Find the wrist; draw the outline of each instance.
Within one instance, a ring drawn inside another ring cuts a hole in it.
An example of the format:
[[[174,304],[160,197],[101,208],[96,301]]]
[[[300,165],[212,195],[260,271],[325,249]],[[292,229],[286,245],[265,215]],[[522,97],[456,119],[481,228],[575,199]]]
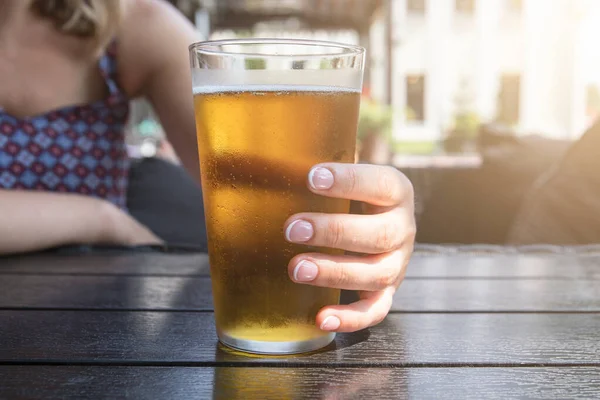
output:
[[[98,237],[94,238],[96,243],[109,244],[129,244],[132,238],[128,238],[124,227],[125,223],[122,211],[112,203],[98,199],[93,199],[95,202],[95,215],[97,215],[97,220],[99,224]]]

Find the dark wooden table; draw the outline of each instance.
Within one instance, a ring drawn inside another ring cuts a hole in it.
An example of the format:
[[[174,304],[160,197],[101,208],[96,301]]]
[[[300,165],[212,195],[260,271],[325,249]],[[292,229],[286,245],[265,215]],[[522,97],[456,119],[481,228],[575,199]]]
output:
[[[169,398],[316,399],[379,399],[586,398],[600,398],[600,251],[595,248],[564,249],[546,248],[507,249],[474,247],[466,248],[422,248],[413,259],[406,279],[395,299],[392,312],[382,324],[367,331],[339,335],[334,344],[323,352],[293,357],[247,357],[218,347],[214,330],[207,258],[203,255],[129,254],[90,254],[83,256],[43,255],[0,259],[0,399],[35,398]]]

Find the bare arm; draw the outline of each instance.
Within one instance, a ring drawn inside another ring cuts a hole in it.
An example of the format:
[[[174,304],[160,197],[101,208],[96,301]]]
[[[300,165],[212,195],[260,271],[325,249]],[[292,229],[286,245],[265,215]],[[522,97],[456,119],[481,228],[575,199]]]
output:
[[[130,0],[126,19],[119,37],[119,68],[122,78],[122,85],[129,94],[135,96],[143,96],[149,99],[163,126],[167,135],[183,165],[191,175],[199,181],[199,163],[193,105],[190,66],[187,46],[200,39],[193,25],[173,7],[167,3],[157,0]]]
[[[75,244],[120,244],[127,245],[160,243],[159,239],[144,227],[110,203],[90,197],[68,194],[0,190],[0,254],[20,253],[44,249],[62,245]]]

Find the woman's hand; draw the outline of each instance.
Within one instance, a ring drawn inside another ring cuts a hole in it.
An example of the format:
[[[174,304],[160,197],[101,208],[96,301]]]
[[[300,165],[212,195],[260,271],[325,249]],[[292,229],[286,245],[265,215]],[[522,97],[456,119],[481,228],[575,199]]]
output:
[[[102,234],[97,241],[102,244],[109,244],[133,246],[140,245],[157,245],[162,243],[161,239],[156,236],[151,230],[123,211],[110,203],[104,201],[102,214],[104,222],[102,230]]]
[[[105,244],[128,245],[159,244],[160,240],[151,231],[114,205],[106,201],[88,196],[47,192],[12,190],[0,190],[0,227],[0,254],[9,254],[31,252],[65,245],[82,244]]]
[[[302,213],[290,217],[285,223],[285,237],[290,242],[345,250],[352,253],[360,253],[365,255],[330,255],[315,253],[300,254],[290,261],[288,268],[291,279],[297,283],[359,291],[361,300],[347,306],[337,305],[324,307],[317,315],[316,324],[325,331],[352,332],[375,325],[382,321],[389,312],[394,294],[404,277],[406,266],[412,253],[416,231],[414,216],[414,194],[410,181],[395,168],[384,166],[327,163],[313,167],[308,176],[308,188],[318,195],[355,200],[364,202],[367,215]]]

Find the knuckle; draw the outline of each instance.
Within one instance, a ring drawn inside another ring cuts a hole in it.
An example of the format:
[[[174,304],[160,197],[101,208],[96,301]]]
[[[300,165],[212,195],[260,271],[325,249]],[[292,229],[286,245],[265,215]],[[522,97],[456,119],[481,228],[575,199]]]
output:
[[[354,167],[350,166],[346,172],[346,184],[343,186],[342,191],[345,196],[355,193],[358,189],[359,184],[358,180],[359,180],[357,173]]]
[[[396,168],[392,167],[388,167],[393,169],[394,177],[395,180],[399,185],[402,189],[403,194],[408,197],[414,197],[414,187],[410,179],[406,175]]]
[[[386,222],[378,231],[375,236],[374,245],[374,250],[378,252],[386,252],[391,250],[395,248],[397,244],[398,228],[396,225],[388,222]]]
[[[417,229],[416,224],[413,217],[411,221],[410,225],[405,228],[404,231],[404,237],[402,241],[402,245],[413,245],[416,239],[417,233]]]
[[[343,224],[340,220],[334,219],[330,221],[326,224],[325,238],[326,244],[332,247],[337,247],[342,244],[344,235],[344,231],[345,229]]]
[[[403,174],[399,171],[398,172],[401,177],[405,191],[407,195],[407,198],[413,199],[415,195],[414,187],[412,182]]]
[[[406,236],[406,241],[412,243],[414,242],[417,234],[417,230],[415,225],[413,224],[412,226],[407,229]]]
[[[382,275],[378,278],[377,282],[379,286],[379,288],[384,288],[388,287],[393,286],[395,285],[398,278],[398,274],[396,270],[392,268],[384,268],[383,272],[382,270]]]
[[[336,288],[340,288],[345,286],[349,281],[349,277],[347,272],[344,267],[338,264],[333,264],[335,265],[331,267],[326,279],[327,283],[327,286]]]
[[[385,200],[396,203],[400,201],[401,194],[400,191],[401,191],[398,177],[399,171],[392,167],[386,167],[381,169],[377,176],[376,184],[379,197]]]

